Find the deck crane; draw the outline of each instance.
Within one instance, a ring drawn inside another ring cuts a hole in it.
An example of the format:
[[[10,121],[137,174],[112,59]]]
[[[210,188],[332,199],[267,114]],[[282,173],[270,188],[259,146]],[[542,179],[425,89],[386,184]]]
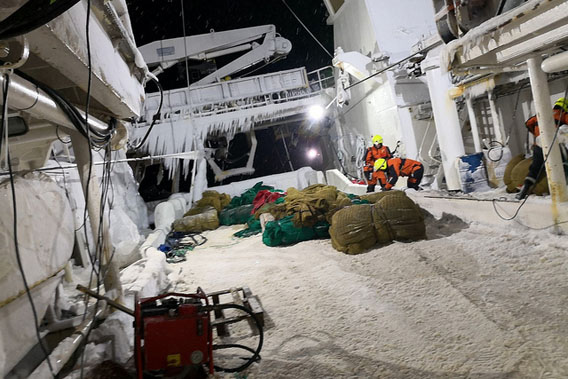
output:
[[[269,62],[271,58],[276,58],[284,57],[291,51],[292,45],[290,41],[278,35],[273,24],[218,32],[212,31],[206,34],[155,41],[140,47],[139,49],[148,65],[159,65],[153,72],[156,75],[187,58],[194,60],[207,60],[221,56],[249,50],[248,52],[195,83],[191,86],[203,85],[217,82],[225,77],[241,71],[262,62]],[[262,43],[256,42],[262,38]]]
[[[285,57],[292,50],[292,42],[278,35],[274,25],[265,25],[218,32],[212,31],[205,34],[154,41],[138,48],[149,66],[157,66],[152,73],[158,75],[168,68],[187,59],[196,60],[207,60],[226,55],[242,52],[246,53],[191,85],[192,88],[209,85],[219,82],[226,77],[242,71],[263,62],[265,63]],[[254,172],[253,164],[257,143],[254,131],[248,131],[247,138],[250,148],[246,166],[223,171],[215,161],[214,156],[226,156],[228,151],[226,146],[206,149],[206,159],[216,175],[216,181],[233,175],[250,174]]]

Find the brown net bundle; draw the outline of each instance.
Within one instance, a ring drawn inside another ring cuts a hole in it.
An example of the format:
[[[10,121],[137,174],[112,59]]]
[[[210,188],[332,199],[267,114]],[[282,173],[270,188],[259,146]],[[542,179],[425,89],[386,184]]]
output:
[[[330,229],[329,230],[332,242],[332,246],[337,250],[350,254],[358,254],[374,246],[377,242],[376,234],[372,218],[372,204],[361,204],[347,207],[338,211],[333,215]]]
[[[373,204],[377,202],[387,196],[398,196],[396,195],[402,191],[393,190],[391,191],[385,191],[367,194],[360,196],[361,200],[366,200]]]
[[[293,222],[296,227],[310,227],[321,221],[325,221],[327,212],[335,206],[339,191],[337,191],[336,187],[319,184],[314,184],[300,191],[294,188],[288,188],[284,203],[278,204],[271,208],[270,212],[277,220],[293,214]]]
[[[331,203],[329,208],[325,216],[327,222],[331,224],[332,216],[338,211],[346,207],[354,204],[351,198],[347,196],[347,194],[338,191],[336,200]]]
[[[532,162],[532,158],[522,160],[513,167],[511,171],[511,181],[509,185],[507,185],[507,192],[515,192],[518,187],[522,186],[527,175]],[[538,195],[541,195],[549,193],[547,179],[545,169],[543,168],[540,180],[536,184],[532,189],[531,193]]]
[[[219,193],[211,190],[203,192],[202,197],[196,204],[194,208],[202,208],[206,206],[211,206],[215,208],[219,212],[224,208],[230,204],[231,198],[228,194],[223,193]],[[194,214],[196,213],[192,213],[193,208],[185,214],[185,216]]]
[[[524,160],[524,156],[525,155],[521,154],[511,158],[511,159],[508,163],[505,170],[503,178],[504,183],[507,187],[507,192],[511,193],[516,191],[516,185],[513,184],[513,181],[511,175],[514,167],[523,160]],[[528,168],[527,171],[528,173]]]
[[[174,221],[173,226],[173,231],[186,232],[202,232],[206,230],[213,230],[219,228],[219,221],[217,209],[212,206],[201,207],[201,213],[192,215],[185,216],[182,218]]]
[[[390,195],[385,196],[373,205],[373,219],[377,235],[377,239],[379,243],[387,243],[393,240],[404,241],[414,241],[426,238],[425,230],[424,217],[420,208],[402,191],[392,191]]]
[[[364,204],[350,206],[336,212],[332,218],[330,232],[333,248],[351,254],[358,254],[378,244],[385,244],[394,240],[405,241],[414,241],[426,238],[424,219],[421,209],[402,191],[382,192],[380,197],[373,194],[374,198],[379,198],[375,204],[369,205]]]

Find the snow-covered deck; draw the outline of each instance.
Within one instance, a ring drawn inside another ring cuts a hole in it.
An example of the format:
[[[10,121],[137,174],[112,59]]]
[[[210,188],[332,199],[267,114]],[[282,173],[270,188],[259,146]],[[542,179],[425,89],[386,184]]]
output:
[[[241,227],[224,227],[205,234],[210,242],[188,254],[186,262],[173,265],[173,288],[179,292],[193,292],[199,285],[208,292],[246,284],[258,295],[269,318],[261,362],[249,368],[248,377],[311,378],[336,377],[431,378],[539,378],[544,377],[559,378],[568,376],[568,316],[564,310],[568,304],[568,288],[565,278],[568,245],[563,237],[517,229],[465,223],[451,215],[441,219],[427,218],[428,240],[411,243],[395,243],[354,257],[334,251],[329,240],[309,241],[288,247],[270,248],[263,245],[259,235],[242,240],[230,236]]]
[[[330,240],[313,240],[286,247],[271,248],[264,245],[259,235],[243,239],[232,237],[243,225],[225,226],[203,233],[208,241],[186,255],[187,262],[166,265],[164,255],[153,247],[162,242],[175,211],[159,223],[163,229],[156,230],[141,247],[142,260],[124,270],[121,277],[130,307],[134,291],[144,297],[163,292],[194,292],[198,286],[209,292],[246,285],[259,297],[265,311],[266,327],[262,360],[243,373],[250,378],[384,377],[389,378],[560,378],[568,376],[568,316],[564,310],[568,304],[566,273],[568,242],[565,237],[552,234],[550,230],[534,231],[512,222],[501,224],[473,219],[487,215],[491,194],[478,195],[478,199],[447,199],[439,193],[407,191],[421,206],[436,215],[426,217],[427,240],[410,243],[395,242],[352,257],[332,249]],[[94,341],[100,354],[86,362],[88,366],[112,357],[124,365],[131,358],[132,342],[131,317],[115,311],[98,330]],[[549,198],[528,201],[522,212],[537,212],[531,222],[545,223],[537,208],[549,209]],[[242,338],[237,332],[230,341],[255,346],[257,337]],[[463,213],[459,203],[469,206],[468,220],[451,215]],[[102,346],[109,336],[118,336],[118,346]]]

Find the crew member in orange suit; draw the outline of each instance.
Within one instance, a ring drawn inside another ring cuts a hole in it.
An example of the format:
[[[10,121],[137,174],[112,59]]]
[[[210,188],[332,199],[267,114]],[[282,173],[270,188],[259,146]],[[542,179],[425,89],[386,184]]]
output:
[[[376,159],[374,166],[375,171],[373,175],[374,180],[380,184],[383,190],[389,190],[393,188],[400,176],[408,176],[408,188],[412,188],[416,190],[422,190],[419,186],[424,173],[424,169],[423,164],[415,160],[402,158],[393,158],[389,159]]]
[[[533,146],[533,160],[529,168],[529,171],[521,190],[516,196],[517,199],[524,199],[531,193],[532,188],[544,173],[544,156],[540,141],[540,132],[538,124],[537,115],[531,117],[526,121],[525,125],[528,130],[535,138],[535,142]],[[559,125],[568,125],[568,100],[565,98],[560,98],[555,102],[553,109],[553,115],[556,127],[565,128],[565,127]]]
[[[367,193],[374,192],[375,188],[377,182],[373,175],[374,167],[376,160],[381,159],[388,159],[392,158],[392,154],[390,150],[387,146],[383,145],[383,138],[379,135],[375,135],[372,139],[373,146],[367,149],[365,160],[364,172],[367,180]]]

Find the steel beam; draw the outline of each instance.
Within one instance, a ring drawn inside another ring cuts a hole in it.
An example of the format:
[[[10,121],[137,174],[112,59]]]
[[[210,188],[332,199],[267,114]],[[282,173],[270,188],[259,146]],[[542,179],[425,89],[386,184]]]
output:
[[[478,126],[474,108],[473,107],[473,103],[471,98],[467,96],[466,100],[466,104],[469,118],[472,132],[475,150],[477,152],[481,152],[482,148],[480,139],[479,134],[479,128]]]
[[[566,201],[566,182],[558,140],[554,138],[556,133],[555,122],[553,117],[552,108],[550,100],[550,93],[547,81],[547,76],[541,68],[542,58],[538,56],[527,59],[528,70],[536,111],[540,131],[543,153],[547,158],[545,164],[548,180],[550,193],[552,198],[553,216],[555,221],[560,221],[558,216],[557,203]]]

